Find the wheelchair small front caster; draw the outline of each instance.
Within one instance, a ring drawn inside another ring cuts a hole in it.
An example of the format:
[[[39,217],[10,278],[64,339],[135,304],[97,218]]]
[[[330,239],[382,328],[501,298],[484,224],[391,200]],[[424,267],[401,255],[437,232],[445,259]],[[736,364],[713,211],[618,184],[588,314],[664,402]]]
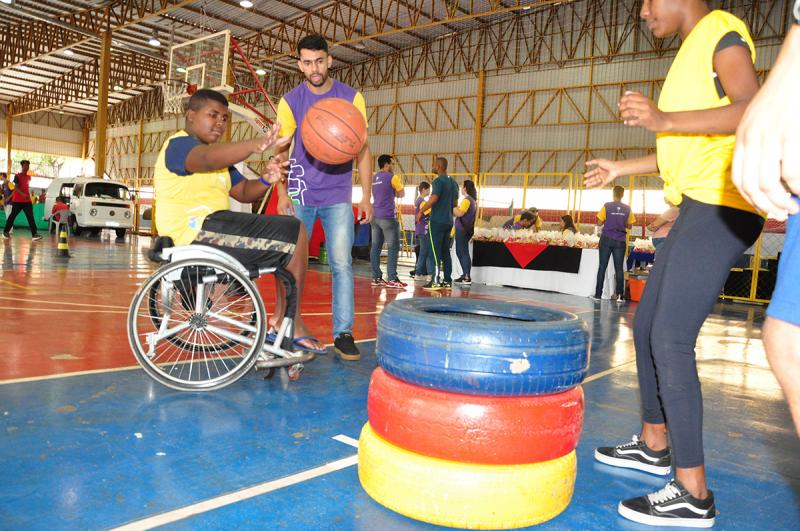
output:
[[[276,371],[274,367],[269,367],[271,368],[268,368],[266,373],[263,378],[265,380],[271,379],[275,374]]]
[[[301,363],[297,363],[287,368],[287,374],[290,381],[295,381],[299,380],[301,374],[305,366]]]

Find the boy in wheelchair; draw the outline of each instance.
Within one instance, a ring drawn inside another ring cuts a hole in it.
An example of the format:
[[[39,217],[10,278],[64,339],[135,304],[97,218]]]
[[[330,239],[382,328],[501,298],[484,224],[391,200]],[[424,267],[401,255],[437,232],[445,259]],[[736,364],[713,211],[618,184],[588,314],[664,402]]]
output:
[[[229,196],[244,204],[260,200],[272,184],[286,177],[288,164],[272,160],[259,180],[246,180],[233,165],[274,146],[288,143],[290,138],[278,138],[279,123],[264,136],[233,143],[217,143],[226,131],[229,116],[227,99],[222,93],[201,88],[189,98],[184,129],[171,136],[162,147],[154,167],[154,184],[157,203],[155,221],[160,235],[170,237],[177,247],[193,243],[214,247],[230,255],[248,268],[280,267],[293,276],[301,299],[307,269],[308,253],[307,235],[299,220],[291,216],[266,216],[230,211]],[[322,353],[326,349],[317,339],[311,336],[300,314],[299,303],[294,318],[294,347],[298,350]],[[275,312],[269,324],[276,327],[281,320],[286,305],[279,288]],[[191,300],[191,294],[184,293],[182,299]]]

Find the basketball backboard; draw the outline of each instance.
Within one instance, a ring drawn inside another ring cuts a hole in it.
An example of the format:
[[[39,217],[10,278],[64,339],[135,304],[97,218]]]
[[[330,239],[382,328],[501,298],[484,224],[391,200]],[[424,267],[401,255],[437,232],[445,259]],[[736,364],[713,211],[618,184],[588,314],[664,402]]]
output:
[[[207,88],[230,94],[233,90],[228,78],[228,71],[230,47],[230,32],[227,30],[172,46],[170,52],[170,61],[168,79],[183,81],[190,85],[195,85],[197,89]]]

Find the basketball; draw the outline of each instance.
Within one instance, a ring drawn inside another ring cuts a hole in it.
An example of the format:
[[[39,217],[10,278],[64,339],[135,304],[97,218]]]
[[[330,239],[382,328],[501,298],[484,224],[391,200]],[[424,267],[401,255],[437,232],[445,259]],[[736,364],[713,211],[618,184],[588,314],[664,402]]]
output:
[[[361,150],[367,137],[366,124],[362,114],[352,103],[340,98],[326,98],[318,102],[308,109],[301,125],[301,136],[307,152],[316,159],[327,164],[342,164],[353,160]]]

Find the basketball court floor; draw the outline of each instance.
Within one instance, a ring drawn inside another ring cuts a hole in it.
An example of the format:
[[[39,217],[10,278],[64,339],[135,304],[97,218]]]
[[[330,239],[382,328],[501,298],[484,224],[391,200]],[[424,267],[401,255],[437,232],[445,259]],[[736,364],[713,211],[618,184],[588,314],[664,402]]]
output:
[[[330,352],[309,364],[297,383],[280,374],[268,381],[254,372],[227,388],[211,393],[178,392],[155,383],[136,365],[126,337],[126,311],[136,289],[155,268],[141,253],[150,239],[131,237],[124,245],[108,240],[74,240],[71,260],[58,261],[54,238],[33,244],[19,234],[3,244],[0,293],[0,529],[88,529],[164,527],[168,529],[437,529],[391,512],[371,500],[360,487],[357,474],[357,437],[367,418],[366,401],[370,372],[376,367],[374,351],[377,317],[384,306],[396,298],[432,296],[410,282],[405,291],[370,288],[368,265],[356,265],[356,337],[364,355],[360,362],[342,362]],[[760,335],[763,308],[721,302],[703,327],[697,350],[705,400],[705,440],[709,478],[717,498],[719,529],[799,529],[800,523],[800,447],[778,387],[766,363]],[[566,511],[538,529],[646,529],[616,516],[618,500],[662,488],[664,478],[623,471],[593,462],[593,447],[623,442],[638,430],[638,399],[631,326],[635,303],[594,305],[588,299],[535,291],[474,285],[469,289],[453,289],[453,297],[472,297],[566,309],[586,320],[592,332],[591,373],[585,382],[586,414],[578,454],[578,474],[573,500]],[[330,276],[325,267],[313,266],[303,308],[313,332],[330,344]]]

